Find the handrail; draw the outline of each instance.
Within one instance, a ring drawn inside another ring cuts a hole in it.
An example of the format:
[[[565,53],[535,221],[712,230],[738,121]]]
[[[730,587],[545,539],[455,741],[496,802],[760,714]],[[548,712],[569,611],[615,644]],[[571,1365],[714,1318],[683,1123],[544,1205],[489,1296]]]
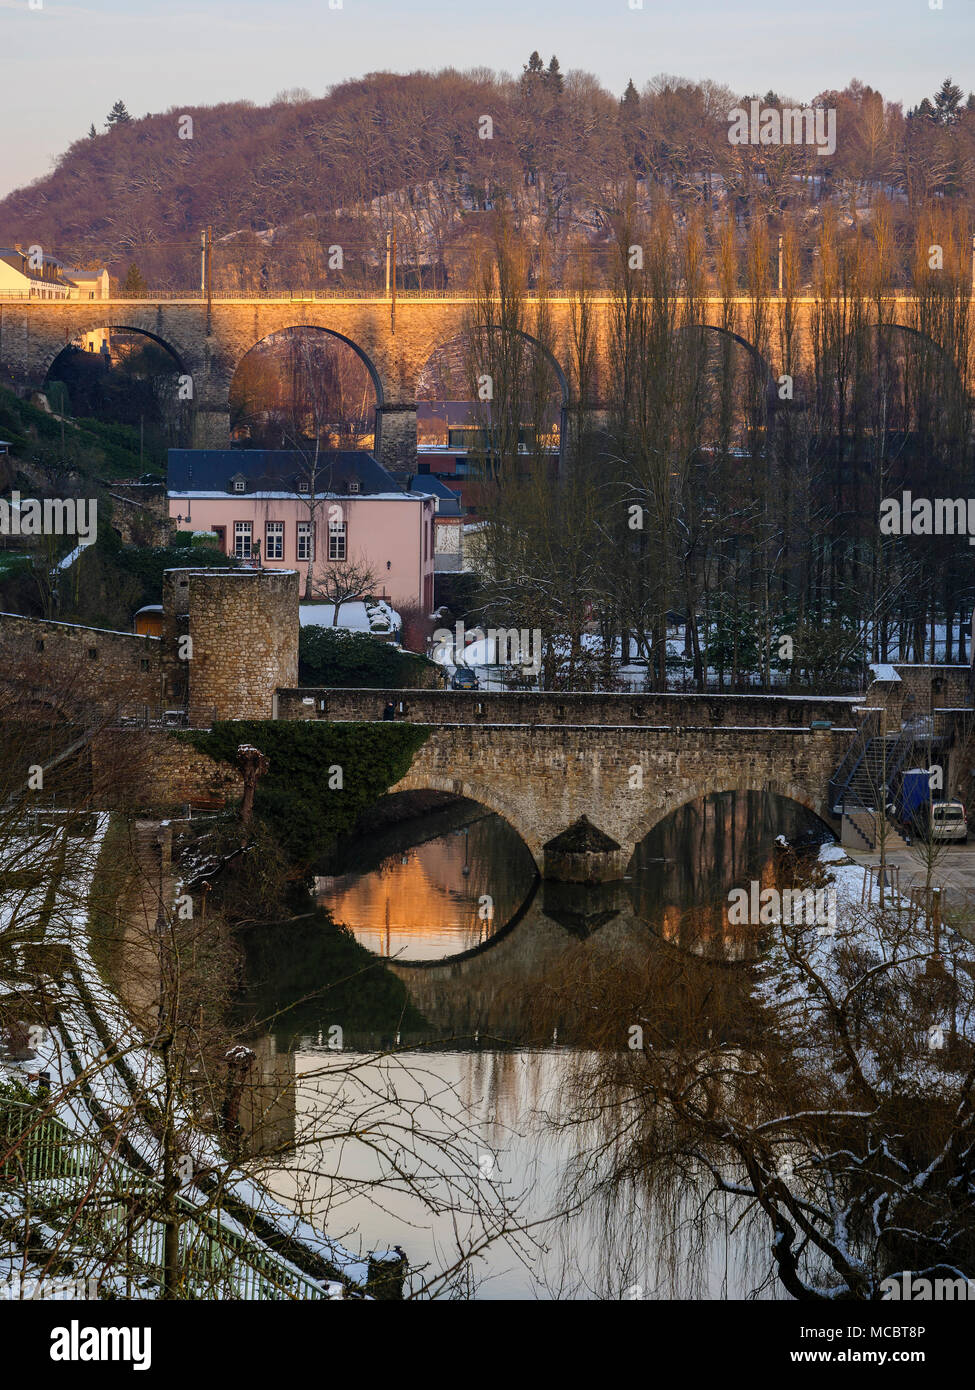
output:
[[[879,711],[871,710],[866,712],[857,732],[829,782],[829,805],[831,809],[839,805],[842,811],[841,794],[852,779],[865,756],[870,743],[876,735],[872,730],[872,726],[879,725]]]
[[[97,1177],[108,1175],[108,1196],[113,1209],[99,1212],[111,1246],[121,1240],[126,1248],[127,1271],[135,1258],[154,1282],[162,1281],[164,1224],[161,1218],[138,1211],[138,1230],[129,1229],[138,1202],[164,1196],[163,1185],[151,1176],[138,1172],[117,1155],[106,1155],[92,1139],[75,1134],[59,1119],[52,1115],[41,1122],[0,1166],[0,1183],[16,1180],[50,1185],[52,1197],[82,1196]],[[176,1206],[186,1219],[178,1224],[180,1257],[192,1274],[219,1277],[234,1297],[261,1299],[328,1299],[327,1288],[281,1260],[273,1251],[255,1246],[240,1232],[228,1228],[221,1207],[202,1210],[183,1195],[176,1194]],[[15,1112],[37,1113],[29,1103],[0,1097],[0,1145],[6,1153],[28,1126],[15,1126]]]
[[[392,304],[391,296],[380,290],[358,287],[336,286],[328,287],[264,290],[217,290],[212,294],[211,302],[232,301],[261,301],[368,300],[383,304]],[[0,300],[37,305],[72,305],[89,309],[98,304],[174,301],[207,303],[207,295],[197,287],[185,289],[147,290],[137,294],[116,294],[100,299],[66,296],[51,298],[26,294],[18,290],[0,290]],[[471,291],[458,287],[407,289],[396,287],[396,302],[415,300],[438,300],[473,303],[476,297]],[[540,296],[536,290],[525,294],[526,303],[577,302],[577,291],[554,287]],[[725,299],[722,295],[695,296],[693,302],[707,304],[753,305],[755,297],[745,294],[736,294]],[[917,298],[914,294],[897,293],[887,296],[885,302],[891,305],[914,304]],[[793,297],[795,305],[817,305],[825,301],[819,296],[811,294]],[[595,304],[618,302],[609,287],[591,297]],[[839,302],[843,296],[827,296],[825,302]],[[686,302],[689,296],[677,295],[676,302]],[[774,294],[769,297],[771,303],[783,302]]]

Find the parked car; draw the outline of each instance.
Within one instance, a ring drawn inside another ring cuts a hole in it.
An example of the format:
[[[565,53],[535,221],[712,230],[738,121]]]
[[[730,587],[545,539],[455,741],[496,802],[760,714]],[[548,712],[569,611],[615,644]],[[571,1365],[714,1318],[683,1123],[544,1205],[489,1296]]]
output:
[[[937,842],[947,842],[968,843],[968,828],[965,807],[960,801],[941,801],[931,803],[931,840]]]
[[[451,678],[451,689],[479,689],[479,682],[476,672],[467,667],[457,667]]]

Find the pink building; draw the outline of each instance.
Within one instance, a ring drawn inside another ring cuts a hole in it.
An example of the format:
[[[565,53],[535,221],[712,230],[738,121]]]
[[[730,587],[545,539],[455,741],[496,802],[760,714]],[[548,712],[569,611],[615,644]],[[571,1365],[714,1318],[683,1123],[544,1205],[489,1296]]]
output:
[[[265,568],[298,569],[302,597],[317,597],[316,588],[330,567],[355,562],[370,569],[376,580],[371,596],[388,599],[393,607],[417,603],[428,614],[433,608],[435,499],[429,495],[404,491],[368,453],[353,451],[321,453],[312,461],[298,451],[232,450],[170,450],[168,469],[169,513],[181,530],[216,533],[221,549],[244,560],[258,560]]]

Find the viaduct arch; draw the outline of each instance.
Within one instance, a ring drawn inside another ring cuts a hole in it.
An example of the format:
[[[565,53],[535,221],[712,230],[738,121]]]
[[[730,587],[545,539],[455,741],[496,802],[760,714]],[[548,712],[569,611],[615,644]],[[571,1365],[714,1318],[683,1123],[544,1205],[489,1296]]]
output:
[[[397,298],[395,309],[388,299],[214,299],[209,305],[201,298],[85,301],[0,301],[0,360],[18,389],[39,388],[55,355],[81,333],[105,326],[147,334],[169,349],[192,379],[197,446],[221,447],[229,442],[229,390],[236,367],[249,350],[268,336],[292,327],[318,328],[349,342],[367,364],[377,387],[377,451],[382,461],[394,461],[415,438],[417,385],[422,369],[437,348],[463,332],[471,302],[465,297],[418,296]],[[572,396],[565,370],[574,301],[555,298],[548,305],[559,349],[555,361],[564,397]],[[799,359],[809,361],[814,320],[821,302],[812,298],[789,302],[796,319]],[[736,327],[730,335],[775,375],[746,335],[751,300],[744,296],[733,301]],[[595,299],[597,355],[605,363],[612,308],[610,299]],[[701,327],[726,332],[723,300],[702,301]],[[889,302],[893,323],[913,329],[914,300],[904,297]],[[784,303],[772,299],[769,310],[771,342],[776,340]],[[599,402],[586,403],[598,410]]]

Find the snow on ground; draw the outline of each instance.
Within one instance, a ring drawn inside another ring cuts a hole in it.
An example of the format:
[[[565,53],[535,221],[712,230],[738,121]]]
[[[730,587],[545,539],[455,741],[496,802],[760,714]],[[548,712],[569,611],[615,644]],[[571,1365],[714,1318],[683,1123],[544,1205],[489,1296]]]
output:
[[[831,1071],[837,1049],[829,1039],[831,1027],[821,992],[812,986],[812,971],[833,999],[841,1002],[868,971],[888,965],[878,976],[888,996],[887,1006],[903,1023],[904,1052],[893,1065],[881,1056],[887,1040],[866,1033],[866,1042],[855,1044],[861,1072],[878,1093],[954,1094],[958,1077],[945,1066],[944,1044],[953,1022],[959,1037],[975,1044],[975,1013],[971,978],[975,971],[975,946],[947,925],[942,928],[941,951],[948,972],[961,986],[955,1016],[936,1017],[926,1029],[912,993],[927,968],[934,947],[931,921],[905,896],[886,886],[884,911],[880,912],[875,875],[871,903],[863,902],[865,868],[853,862],[839,845],[829,844],[820,849],[819,860],[836,894],[835,926],[795,926],[787,933],[773,927],[773,938],[752,988],[759,1001],[776,1015],[776,1027],[794,1043],[794,1055],[818,1076]],[[845,1086],[842,1076],[834,1076],[839,1089]]]
[[[336,626],[347,631],[373,633],[398,631],[402,626],[401,616],[384,600],[340,603],[338,624],[334,623],[335,604],[329,603],[304,603],[299,606],[299,622],[302,627],[315,625],[326,627]]]
[[[111,1065],[83,994],[66,974],[58,998],[58,1018],[31,1047],[36,1056],[28,1061],[0,1063],[0,1079],[26,1080],[47,1071],[53,1093],[67,1090],[53,1112],[79,1139],[100,1135],[103,1125],[92,1112],[92,1105],[121,1130],[132,1149],[155,1175],[162,1172],[161,1144],[134,1104],[131,1076],[142,1099],[156,1095],[157,1108],[162,1108],[163,1073],[161,1064],[102,979],[89,953],[87,896],[109,821],[108,815],[101,814],[91,839],[69,841],[62,877],[63,888],[50,913],[43,939],[68,946],[83,984],[98,1013],[102,1032],[111,1039],[116,1059]],[[214,1137],[195,1127],[191,1115],[177,1102],[176,1123],[182,1149],[192,1158],[192,1171],[201,1177],[213,1171],[221,1177],[223,1190],[263,1216],[277,1230],[315,1250],[351,1281],[365,1286],[369,1261],[345,1249],[291,1211],[242,1170],[234,1174]],[[24,892],[11,904],[9,893],[0,900],[0,927],[32,916],[39,926],[48,884]],[[31,840],[12,840],[5,860],[23,867],[30,854]],[[182,1194],[205,1205],[208,1200],[204,1188],[188,1183]],[[33,842],[34,853],[48,862],[52,842],[43,837]],[[248,1233],[226,1212],[220,1217],[225,1229],[246,1237]],[[281,1256],[275,1258],[286,1271],[313,1285],[320,1283],[303,1275]],[[85,1075],[91,1106],[74,1083],[81,1072]]]

